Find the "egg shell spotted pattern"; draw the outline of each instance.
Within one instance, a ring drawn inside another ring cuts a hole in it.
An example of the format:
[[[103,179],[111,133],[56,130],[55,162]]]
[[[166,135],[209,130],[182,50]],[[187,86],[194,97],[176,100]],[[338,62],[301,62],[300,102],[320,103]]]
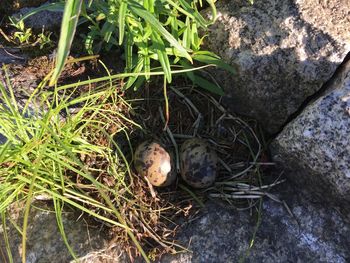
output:
[[[137,172],[142,176],[147,177],[151,184],[155,186],[167,186],[174,182],[176,178],[176,174],[173,170],[173,159],[163,146],[156,142],[152,141],[145,141],[137,147],[134,157],[134,165]]]
[[[185,141],[182,145],[180,151],[181,173],[182,178],[191,186],[197,188],[204,188],[208,187],[214,183],[216,178],[217,170],[217,160],[218,158],[216,153],[205,140],[198,138],[193,138]]]

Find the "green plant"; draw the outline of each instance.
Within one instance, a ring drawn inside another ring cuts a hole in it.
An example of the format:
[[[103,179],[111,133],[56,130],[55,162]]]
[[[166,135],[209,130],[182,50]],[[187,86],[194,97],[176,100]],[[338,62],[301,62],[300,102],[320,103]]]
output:
[[[51,40],[51,32],[44,32],[44,28],[41,33],[37,34],[37,35],[33,33],[32,29],[30,28],[25,27],[24,20],[21,19],[19,20],[13,17],[9,17],[10,23],[10,25],[14,27],[17,31],[13,33],[13,42],[17,43],[20,45],[25,45],[34,46],[39,45],[40,49],[42,49],[46,46],[51,46],[54,44]]]
[[[92,91],[81,92],[77,93],[76,88],[61,87],[51,91],[41,91],[42,85],[33,93],[24,106],[20,106],[17,101],[8,79],[5,87],[0,82],[0,133],[6,138],[6,142],[0,145],[0,213],[4,221],[11,205],[17,202],[25,203],[24,219],[22,229],[22,261],[25,262],[26,238],[29,212],[36,195],[46,195],[53,201],[58,225],[64,241],[70,249],[65,235],[62,220],[62,210],[64,205],[69,205],[110,224],[124,229],[147,261],[147,256],[128,226],[127,219],[121,215],[118,209],[112,202],[130,202],[127,198],[132,198],[133,194],[128,187],[128,179],[130,182],[130,170],[124,156],[112,139],[113,133],[108,134],[105,125],[114,125],[114,133],[124,132],[128,126],[137,126],[137,124],[125,117],[119,111],[108,108],[117,105],[129,108],[130,106],[121,98],[117,96],[112,85],[105,85]],[[98,181],[94,175],[98,170],[86,166],[81,160],[82,155],[87,156],[94,156],[108,161],[108,166],[100,170],[117,181],[115,187],[109,187]],[[100,133],[104,134],[108,144],[102,145],[92,140],[90,136]],[[91,198],[89,191],[92,187],[98,194],[99,198]],[[71,115],[70,110],[74,105],[79,107],[75,113]],[[80,183],[75,182],[73,177],[79,177],[83,179]],[[123,188],[124,196],[119,190]],[[117,151],[112,150],[113,144]],[[102,120],[108,118],[108,122]]]
[[[198,10],[203,4],[201,0],[188,1],[184,0],[131,0],[127,1],[121,0],[98,0],[86,2],[69,0],[66,3],[56,61],[56,69],[50,81],[50,85],[54,84],[59,76],[68,55],[78,21],[78,17],[81,17],[79,24],[89,22],[89,32],[85,37],[85,46],[90,54],[95,53],[101,49],[102,43],[107,50],[118,45],[123,46],[126,65],[125,72],[130,73],[145,73],[144,77],[130,77],[125,88],[138,87],[144,80],[148,80],[151,72],[159,63],[167,81],[171,83],[174,64],[180,64],[181,68],[192,69],[194,60],[204,63],[217,65],[234,73],[234,69],[226,64],[217,56],[210,52],[200,50],[203,39],[199,34],[200,30],[205,31],[209,25],[215,21],[216,15],[216,9],[213,0],[206,1],[211,8],[213,20],[205,20]],[[199,85],[221,95],[224,94],[220,88],[199,76],[194,77],[193,73],[187,75]]]
[[[11,25],[17,29],[19,31],[17,31],[13,34],[14,38],[18,40],[20,44],[29,44],[30,41],[29,41],[32,36],[32,32],[31,28],[25,28],[25,26],[23,20],[17,21],[13,18],[10,17],[9,19],[11,23]]]
[[[161,65],[167,79],[169,83],[171,79],[170,57],[174,57],[174,61],[178,61],[182,58],[192,62],[192,58],[190,55],[191,49],[198,50],[201,40],[198,36],[197,26],[205,28],[210,22],[204,20],[196,9],[196,0],[190,5],[185,1],[178,1],[174,2],[169,0],[161,1],[148,0],[146,1],[93,1],[87,10],[83,10],[82,16],[90,22],[90,32],[87,36],[85,41],[87,49],[91,54],[94,41],[103,40],[109,48],[114,45],[124,45],[126,64],[126,72],[150,72],[152,60],[158,61]],[[186,15],[185,23],[177,18],[181,15]],[[132,79],[126,87],[130,87],[133,83]],[[132,53],[136,49],[137,54]],[[146,75],[146,80],[150,77]]]
[[[38,37],[36,41],[39,44],[40,48],[41,49],[42,49],[46,46],[51,46],[49,47],[53,46],[53,41],[52,43],[51,37],[52,33],[51,32],[45,33],[43,29],[42,31],[39,35],[38,33]]]

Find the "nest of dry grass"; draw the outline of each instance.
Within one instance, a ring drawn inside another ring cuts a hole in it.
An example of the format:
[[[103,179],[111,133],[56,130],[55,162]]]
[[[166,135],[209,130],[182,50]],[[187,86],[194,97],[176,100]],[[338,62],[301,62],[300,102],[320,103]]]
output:
[[[81,158],[95,175],[98,180],[119,192],[118,197],[113,196],[111,199],[150,258],[155,259],[165,253],[173,253],[186,249],[186,244],[180,244],[176,240],[176,234],[183,224],[189,221],[204,204],[206,199],[217,199],[227,202],[233,207],[240,209],[250,209],[258,203],[264,195],[275,198],[267,191],[278,182],[268,185],[263,185],[262,180],[261,167],[272,164],[264,161],[264,154],[259,137],[256,132],[258,130],[256,122],[249,120],[245,120],[228,112],[221,104],[219,100],[206,92],[189,87],[168,87],[167,92],[161,88],[153,87],[146,87],[142,99],[138,98],[131,99],[126,103],[124,94],[118,94],[105,105],[107,113],[103,117],[99,116],[99,127],[94,129],[89,127],[89,140],[95,144],[112,147],[118,154],[124,156],[118,166],[124,179],[112,177],[108,171],[110,164],[108,160],[94,156],[81,156]],[[135,173],[132,166],[133,151],[137,145],[146,139],[154,139],[163,143],[169,151],[173,152],[176,159],[177,170],[179,167],[178,149],[184,140],[193,137],[199,137],[208,140],[219,156],[218,173],[217,181],[212,187],[202,190],[195,190],[186,185],[179,176],[175,184],[166,188],[153,188],[142,178]],[[106,225],[110,234],[112,248],[117,242],[128,254],[131,259],[140,254],[123,228]],[[103,200],[97,193],[91,193],[96,198]]]

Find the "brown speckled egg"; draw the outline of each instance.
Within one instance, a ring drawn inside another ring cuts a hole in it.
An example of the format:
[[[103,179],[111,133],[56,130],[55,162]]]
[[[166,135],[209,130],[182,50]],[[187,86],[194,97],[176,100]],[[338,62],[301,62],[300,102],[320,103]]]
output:
[[[214,183],[216,178],[217,170],[217,160],[218,158],[216,152],[210,147],[209,143],[202,139],[197,138],[193,138],[185,141],[182,145],[180,151],[181,175],[185,182],[191,186],[197,188],[204,188],[208,187]]]
[[[136,170],[141,176],[145,176],[149,180],[152,185],[157,186],[168,186],[174,182],[176,178],[176,174],[174,171],[173,159],[171,155],[158,143],[153,141],[145,141],[137,147],[134,157],[134,165]]]

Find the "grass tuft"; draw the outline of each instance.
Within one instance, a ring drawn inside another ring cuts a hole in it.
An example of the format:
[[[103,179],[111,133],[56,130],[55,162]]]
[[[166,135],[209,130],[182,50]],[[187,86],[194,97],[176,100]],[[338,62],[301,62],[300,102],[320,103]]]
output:
[[[59,228],[64,238],[64,229],[62,223],[62,204],[67,204],[110,224],[123,228],[133,241],[146,260],[147,256],[130,230],[127,223],[110,199],[122,198],[117,189],[109,187],[98,181],[95,174],[96,170],[89,169],[81,160],[81,156],[94,156],[98,158],[108,160],[108,175],[120,181],[116,184],[125,187],[128,176],[126,172],[130,169],[121,170],[120,166],[127,166],[124,159],[113,151],[110,145],[113,134],[110,135],[107,144],[92,142],[89,137],[92,129],[97,131],[105,129],[104,125],[112,123],[115,133],[135,124],[119,113],[108,109],[111,102],[118,103],[121,107],[128,108],[126,102],[117,96],[115,89],[106,88],[82,91],[78,96],[74,88],[60,93],[55,89],[45,93],[46,101],[40,101],[39,95],[30,97],[24,112],[17,103],[9,80],[5,86],[0,83],[0,133],[6,138],[6,142],[0,146],[0,184],[2,188],[0,194],[0,213],[3,214],[7,212],[11,205],[20,200],[25,203],[25,209],[23,226],[22,261],[25,262],[26,242],[26,233],[29,213],[35,196],[45,194],[53,201]],[[92,187],[99,193],[100,199],[91,199],[87,186]],[[109,122],[103,123],[98,120],[102,118],[109,118]],[[43,95],[44,90],[37,94]]]

